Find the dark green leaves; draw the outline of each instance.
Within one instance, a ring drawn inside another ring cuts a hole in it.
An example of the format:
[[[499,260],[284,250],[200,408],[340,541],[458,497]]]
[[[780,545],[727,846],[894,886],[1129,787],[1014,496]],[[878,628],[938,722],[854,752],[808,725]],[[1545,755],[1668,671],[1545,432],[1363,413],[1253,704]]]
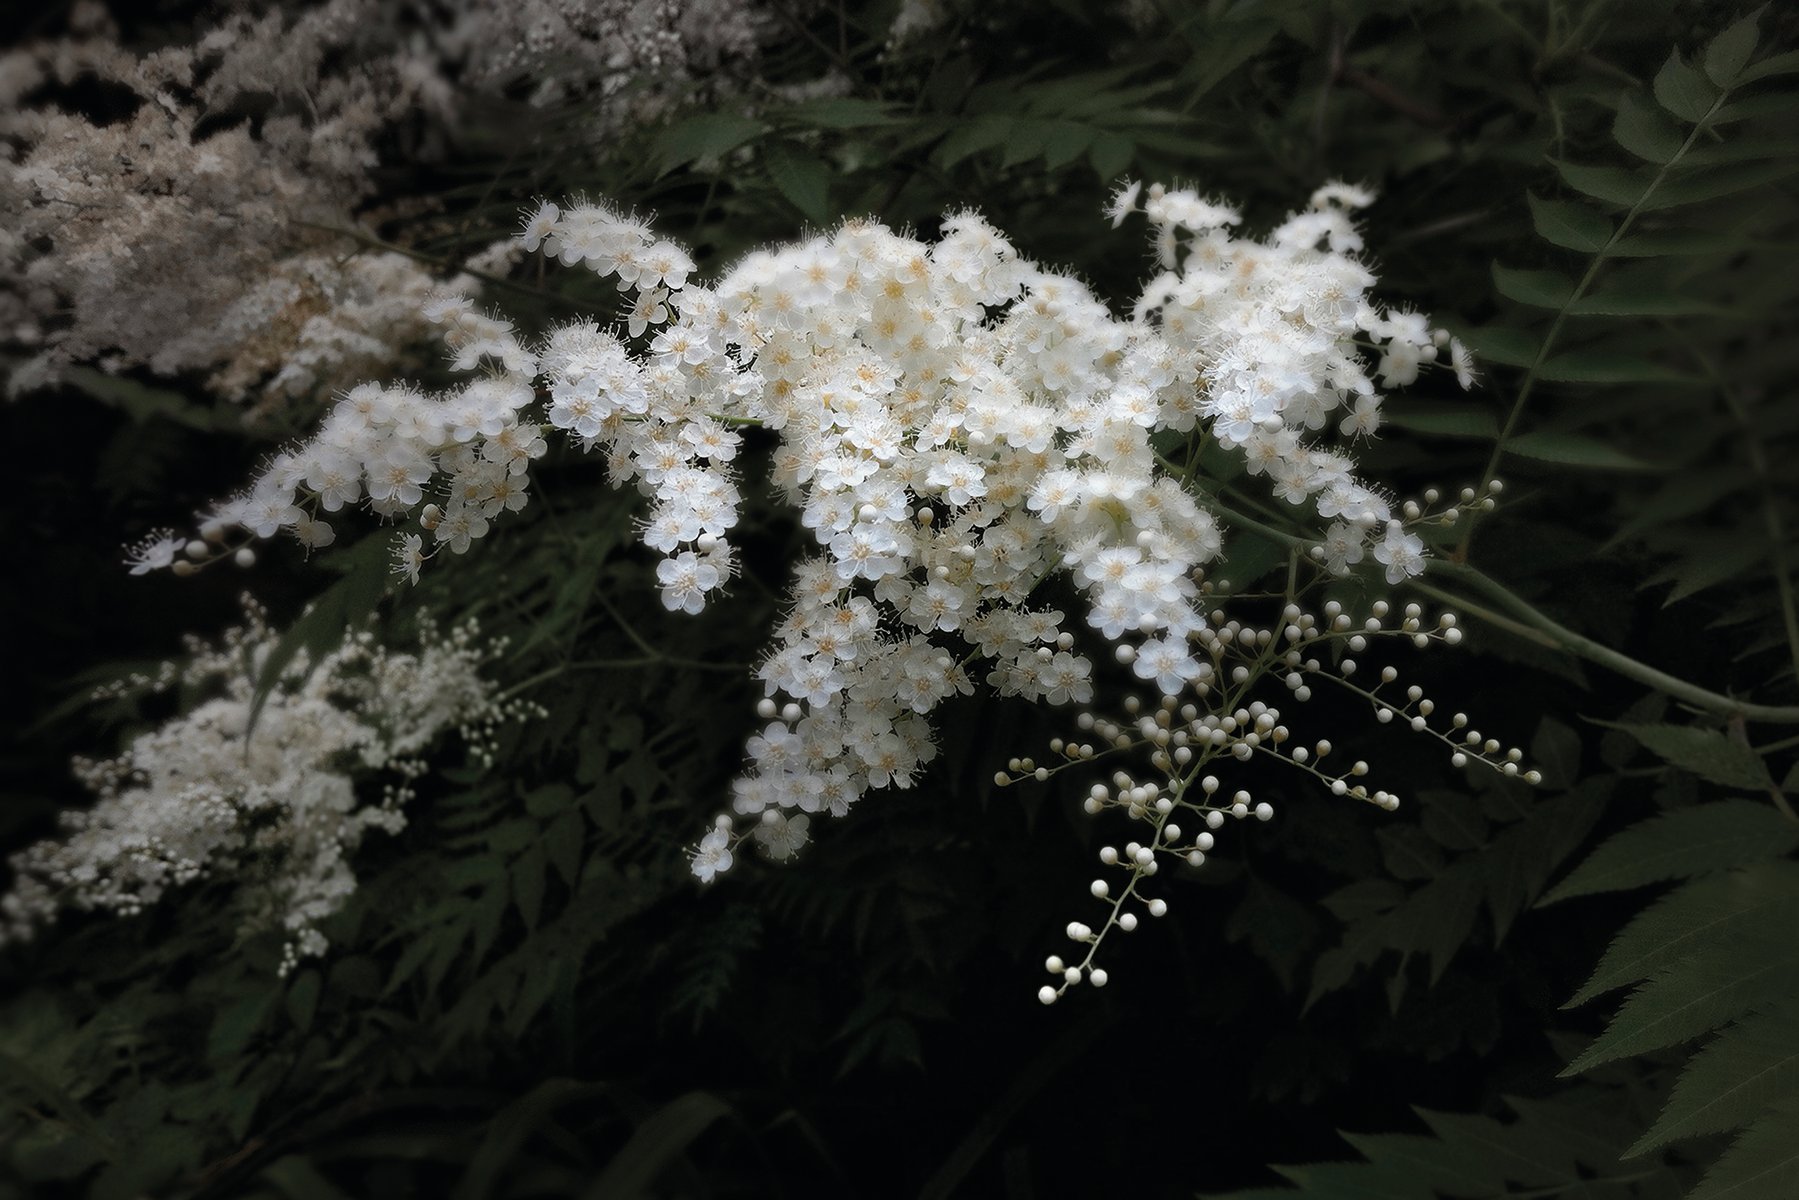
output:
[[[1763,760],[1747,745],[1717,730],[1688,726],[1651,724],[1621,726],[1647,748],[1668,762],[1724,787],[1765,792],[1773,784]]]
[[[1613,136],[1620,146],[1634,155],[1655,164],[1666,164],[1679,155],[1685,136],[1663,111],[1647,102],[1639,93],[1629,92],[1622,95],[1613,127]]]
[[[323,556],[320,563],[341,572],[343,576],[326,589],[287,630],[266,657],[258,674],[246,738],[252,736],[257,720],[270,694],[303,650],[308,664],[316,664],[321,656],[338,647],[349,629],[374,612],[387,587],[389,576],[387,565],[391,549],[390,534],[371,534],[339,554]]]
[[[1613,236],[1614,228],[1610,220],[1582,203],[1541,198],[1531,192],[1527,197],[1534,226],[1540,236],[1555,245],[1587,253],[1595,253],[1604,248]]]
[[[830,171],[817,156],[795,144],[785,141],[768,143],[763,149],[763,156],[771,179],[781,194],[810,221],[818,225],[825,225],[832,215],[828,201]]]
[[[1545,906],[1578,896],[1625,890],[1775,858],[1799,845],[1799,826],[1785,820],[1769,803],[1745,800],[1725,800],[1670,812],[1632,826],[1605,843],[1543,899]]]
[[[1679,52],[1671,54],[1655,77],[1653,87],[1654,97],[1667,111],[1688,122],[1700,122],[1711,112],[1719,97],[1718,89],[1702,72],[1684,62]]]
[[[1575,289],[1575,281],[1564,273],[1552,270],[1530,270],[1505,267],[1496,262],[1491,267],[1495,285],[1500,293],[1510,299],[1535,307],[1558,311],[1567,306],[1573,297]]]
[[[1710,82],[1720,88],[1726,88],[1735,82],[1753,54],[1758,41],[1758,22],[1763,8],[1758,9],[1734,23],[1713,39],[1706,49],[1703,58],[1703,69]]]
[[[664,173],[694,162],[717,159],[760,136],[767,128],[761,121],[744,116],[723,112],[695,114],[678,121],[664,129],[656,139],[656,151]]]

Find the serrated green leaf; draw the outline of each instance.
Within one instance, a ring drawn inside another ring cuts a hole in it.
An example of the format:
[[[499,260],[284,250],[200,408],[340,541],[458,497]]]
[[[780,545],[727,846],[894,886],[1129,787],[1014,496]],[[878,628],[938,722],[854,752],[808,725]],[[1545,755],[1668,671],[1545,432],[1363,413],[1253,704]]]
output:
[[[1602,813],[1611,782],[1601,779],[1582,786],[1560,798],[1543,802],[1529,818],[1504,830],[1481,855],[1485,864],[1486,900],[1494,926],[1496,944],[1505,939],[1517,917],[1540,896],[1550,876],[1584,840]]]
[[[1657,164],[1667,164],[1678,155],[1684,142],[1683,135],[1662,110],[1647,103],[1637,92],[1627,92],[1621,99],[1613,127],[1613,136],[1623,148],[1635,156]]]
[[[1491,1179],[1509,1181],[1527,1187],[1543,1187],[1579,1177],[1574,1159],[1560,1148],[1534,1135],[1534,1131],[1523,1121],[1505,1125],[1487,1116],[1445,1113],[1414,1107],[1415,1111],[1441,1142],[1464,1159],[1479,1164],[1479,1169]]]
[[[1096,135],[1088,151],[1088,161],[1101,181],[1110,182],[1118,179],[1128,168],[1135,157],[1135,144],[1122,135],[1102,131]]]
[[[262,1170],[259,1176],[289,1200],[345,1200],[345,1194],[335,1187],[309,1159],[291,1154],[278,1159]]]
[[[896,115],[889,106],[878,101],[859,97],[844,96],[815,98],[799,101],[777,112],[780,117],[792,120],[804,127],[813,128],[847,129],[875,127],[903,123],[903,118]]]
[[[1092,143],[1094,131],[1089,127],[1069,122],[1057,122],[1044,140],[1044,158],[1046,168],[1051,171],[1059,170],[1085,153]]]
[[[1788,159],[1766,162],[1747,162],[1713,167],[1677,180],[1668,181],[1656,189],[1640,207],[1643,212],[1658,211],[1717,199],[1761,187],[1787,178],[1799,172],[1799,164]]]
[[[1740,87],[1764,78],[1776,77],[1782,75],[1799,73],[1799,49],[1769,56],[1739,72],[1735,82]]]
[[[1767,557],[1765,541],[1756,535],[1698,542],[1695,549],[1644,582],[1644,588],[1669,581],[1674,584],[1663,603],[1666,607],[1706,589],[1740,578],[1765,566]]]
[[[1271,1168],[1300,1189],[1292,1195],[1308,1198],[1317,1197],[1326,1200],[1435,1200],[1437,1194],[1424,1177],[1404,1168],[1389,1171],[1365,1162],[1343,1162],[1297,1165],[1276,1164]]]
[[[831,215],[828,198],[830,171],[824,162],[810,152],[790,142],[774,141],[763,147],[763,158],[771,179],[777,190],[809,220],[821,226],[827,223]]]
[[[1655,258],[1678,255],[1709,255],[1729,253],[1746,248],[1752,244],[1751,236],[1740,230],[1695,228],[1635,232],[1621,238],[1606,250],[1609,258]]]
[[[1539,724],[1530,744],[1530,762],[1539,769],[1544,786],[1552,788],[1568,788],[1573,786],[1580,777],[1582,746],[1580,736],[1564,722],[1546,716]]]
[[[195,430],[210,431],[230,428],[240,420],[237,414],[198,404],[179,391],[158,387],[86,366],[70,366],[60,369],[60,379],[104,404],[120,409],[137,425],[158,417]]]
[[[1740,490],[1745,485],[1741,473],[1733,468],[1712,471],[1684,471],[1671,477],[1663,489],[1637,508],[1607,543],[1608,547],[1631,540],[1651,528],[1664,526],[1704,511],[1724,498]]]
[[[1018,118],[1013,121],[1009,134],[1000,147],[1000,166],[1007,169],[1016,167],[1044,153],[1046,144],[1058,123],[1037,118]]]
[[[948,168],[977,153],[1000,145],[1009,139],[1016,124],[1015,118],[1001,114],[983,114],[961,124],[951,131],[936,148],[934,155],[940,166]]]
[[[1799,827],[1787,821],[1769,805],[1737,798],[1671,811],[1631,826],[1606,841],[1538,904],[1542,907],[1578,896],[1625,890],[1767,860],[1786,854],[1799,844]]]
[[[1737,21],[1716,36],[1706,48],[1703,58],[1703,69],[1710,81],[1722,89],[1732,84],[1751,58],[1758,43],[1758,24],[1761,8]]]
[[[1635,355],[1611,351],[1582,349],[1555,354],[1540,365],[1536,375],[1544,381],[1596,384],[1649,383],[1668,384],[1697,382],[1697,376]]]
[[[1767,920],[1772,909],[1785,921],[1799,916],[1799,868],[1787,862],[1773,862],[1695,879],[1667,894],[1638,913],[1606,950],[1591,977],[1564,1007],[1576,1007],[1606,992],[1644,980],[1689,955],[1714,938],[1739,935],[1746,924]]]
[[[655,139],[655,151],[664,174],[687,163],[716,159],[760,136],[768,128],[761,121],[737,114],[713,112],[695,115],[678,121],[661,131]]]
[[[1611,220],[1587,205],[1579,202],[1541,199],[1533,193],[1526,194],[1536,232],[1552,244],[1587,253],[1597,252],[1606,246],[1614,231]]]
[[[1548,270],[1531,270],[1505,267],[1495,261],[1490,268],[1496,287],[1502,296],[1531,306],[1557,311],[1569,304],[1575,289],[1575,282],[1563,272]]]
[[[1683,292],[1630,286],[1614,286],[1598,289],[1569,305],[1567,311],[1576,316],[1732,316],[1740,314],[1727,306]],[[1682,374],[1683,381],[1693,378]]]
[[[1390,910],[1405,898],[1405,890],[1392,879],[1377,878],[1356,881],[1327,896],[1320,902],[1338,919],[1348,924],[1379,915]]]
[[[511,868],[512,883],[511,890],[514,903],[527,929],[535,929],[541,916],[546,884],[547,855],[543,842],[539,840],[531,844],[514,861]]]
[[[1654,78],[1653,91],[1656,99],[1666,110],[1688,122],[1699,122],[1706,117],[1719,97],[1718,89],[1698,70],[1684,62],[1679,53],[1674,51]]]
[[[1462,335],[1464,340],[1479,359],[1489,363],[1511,366],[1526,367],[1535,362],[1543,343],[1541,331],[1503,325],[1492,325],[1465,330]]]
[[[543,1081],[508,1104],[489,1122],[486,1133],[450,1195],[455,1200],[484,1200],[495,1195],[510,1194],[503,1184],[506,1168],[513,1163],[530,1138],[542,1129],[556,1111],[564,1105],[603,1094],[610,1089],[609,1085],[562,1077],[554,1077]]]
[[[669,1161],[682,1152],[712,1124],[731,1112],[730,1107],[715,1096],[700,1090],[683,1094],[666,1104],[648,1117],[607,1165],[606,1169],[581,1195],[581,1200],[605,1200],[617,1196],[636,1196],[646,1192]]]
[[[1716,730],[1667,724],[1621,725],[1648,750],[1669,762],[1721,786],[1764,792],[1772,785],[1772,780],[1762,759],[1749,747]]]
[[[1382,406],[1383,424],[1419,433],[1441,436],[1476,438],[1490,440],[1497,437],[1498,425],[1493,412],[1467,404],[1430,404],[1415,402],[1390,402]]]
[[[1732,1130],[1752,1123],[1770,1107],[1799,1096],[1799,1008],[1789,1005],[1748,1016],[1718,1035],[1694,1056],[1676,1083],[1664,1109],[1652,1128],[1626,1152],[1626,1157],[1635,1157],[1672,1140]]]
[[[308,609],[282,635],[265,657],[257,677],[245,733],[248,742],[270,695],[301,651],[306,651],[309,668],[341,643],[348,629],[374,612],[389,583],[390,540],[383,534],[370,535],[336,555],[327,556],[326,564],[345,573],[314,600]]]
[[[1376,836],[1381,848],[1383,864],[1389,875],[1399,880],[1416,881],[1434,878],[1444,867],[1444,857],[1435,842],[1417,827],[1400,825],[1379,830]]]
[[[1340,1132],[1341,1137],[1370,1161],[1370,1165],[1388,1171],[1398,1168],[1429,1194],[1436,1192],[1467,1196],[1500,1194],[1504,1182],[1478,1169],[1478,1164],[1437,1139],[1405,1134],[1362,1135]],[[1307,1196],[1325,1194],[1307,1188]]]
[[[1605,166],[1591,166],[1557,160],[1555,164],[1565,182],[1584,194],[1620,207],[1630,207],[1640,199],[1649,186],[1650,178],[1637,170]]]
[[[567,885],[572,887],[577,883],[586,831],[585,820],[579,810],[564,813],[552,822],[545,834],[546,851],[550,864]]]
[[[1799,1193],[1799,1138],[1794,1137],[1794,1129],[1799,1126],[1799,1109],[1790,1106],[1769,1113],[1744,1132],[1710,1169],[1698,1187],[1688,1195],[1687,1200],[1789,1200]]]
[[[215,1015],[208,1034],[207,1056],[210,1061],[217,1063],[226,1061],[241,1053],[274,1010],[283,995],[278,985],[272,982],[268,986],[262,987],[222,1007]]]
[[[1598,469],[1623,470],[1648,470],[1652,466],[1589,435],[1552,431],[1535,431],[1512,438],[1505,447],[1510,452],[1547,462]]]
[[[1623,1058],[1679,1044],[1712,1030],[1773,1001],[1789,999],[1799,984],[1799,949],[1790,930],[1753,927],[1730,939],[1711,938],[1689,957],[1651,979],[1632,994],[1599,1037],[1561,1073],[1565,1077]]]
[[[1777,90],[1740,98],[1717,109],[1710,123],[1714,127],[1744,121],[1771,118],[1784,121],[1799,111],[1799,93],[1791,90]],[[1753,72],[1753,67],[1745,75]]]
[[[296,1028],[302,1032],[309,1031],[315,1016],[320,998],[323,981],[319,971],[313,968],[308,968],[297,973],[290,981],[284,999],[285,1011]]]

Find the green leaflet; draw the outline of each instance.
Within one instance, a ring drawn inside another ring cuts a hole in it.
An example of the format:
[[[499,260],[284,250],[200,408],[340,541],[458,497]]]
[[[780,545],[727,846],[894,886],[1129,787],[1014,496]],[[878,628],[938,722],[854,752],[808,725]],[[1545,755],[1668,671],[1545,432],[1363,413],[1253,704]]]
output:
[[[1790,929],[1754,925],[1733,936],[1708,940],[1695,953],[1658,974],[1632,994],[1603,1033],[1561,1073],[1566,1077],[1621,1058],[1673,1046],[1710,1031],[1764,1005],[1789,998],[1799,986],[1799,948]]]
[[[1539,908],[1578,896],[1633,889],[1655,883],[1758,862],[1783,855],[1799,844],[1799,827],[1787,821],[1769,804],[1746,800],[1725,800],[1669,812],[1639,823],[1610,838],[1539,902]]]
[[[336,648],[351,627],[374,612],[386,590],[389,579],[390,534],[377,533],[368,535],[339,554],[324,556],[323,563],[342,572],[342,577],[328,587],[286,631],[266,657],[257,678],[255,692],[245,736],[248,742],[267,699],[297,656],[305,650],[308,664],[316,664],[320,656]]]
[[[759,137],[767,128],[761,121],[745,116],[729,113],[703,113],[677,121],[661,131],[656,140],[656,150],[663,174],[691,162],[713,160]]]
[[[1495,285],[1500,293],[1510,299],[1535,307],[1558,311],[1567,306],[1574,293],[1575,281],[1564,273],[1552,270],[1529,270],[1505,267],[1494,261],[1491,268]]]
[[[1789,1106],[1768,1113],[1742,1134],[1707,1173],[1700,1186],[1690,1194],[1688,1200],[1788,1200],[1799,1192],[1799,1138],[1794,1138],[1794,1129],[1799,1126],[1799,1108]]]
[[[1763,760],[1747,745],[1717,730],[1663,724],[1620,726],[1647,748],[1665,760],[1721,786],[1762,792],[1773,785]]]
[[[1620,146],[1634,155],[1656,164],[1668,163],[1676,157],[1684,141],[1684,135],[1666,114],[1635,92],[1627,92],[1621,98],[1613,129],[1613,136]]]
[[[1637,915],[1609,946],[1587,983],[1570,999],[1565,1007],[1580,1005],[1608,991],[1645,979],[1691,955],[1712,938],[1733,936],[1758,923],[1799,921],[1799,866],[1785,862],[1772,862],[1697,879],[1660,898]]]
[[[1653,93],[1658,103],[1675,116],[1689,122],[1698,122],[1705,118],[1719,98],[1718,88],[1699,71],[1685,62],[1676,50],[1670,55],[1656,75],[1653,84]]]
[[[1505,445],[1508,451],[1531,458],[1553,463],[1597,469],[1624,470],[1651,470],[1650,465],[1597,438],[1583,434],[1540,429],[1513,438]]]
[[[825,163],[809,151],[791,142],[771,141],[762,148],[763,158],[771,180],[779,192],[812,223],[822,226],[828,222],[832,214],[828,199],[830,171]]]
[[[1739,76],[1753,54],[1758,42],[1758,24],[1763,8],[1758,8],[1731,25],[1713,39],[1704,52],[1703,70],[1712,83],[1721,88],[1729,87]]]
[[[1636,1156],[1672,1140],[1740,1128],[1757,1120],[1766,1110],[1799,1095],[1799,1009],[1790,1003],[1747,1017],[1721,1033],[1694,1056],[1682,1074],[1656,1124],[1625,1153]]]
[[[1542,199],[1529,192],[1527,198],[1536,232],[1552,244],[1587,253],[1593,253],[1603,249],[1613,236],[1614,228],[1612,221],[1586,205],[1577,202]]]

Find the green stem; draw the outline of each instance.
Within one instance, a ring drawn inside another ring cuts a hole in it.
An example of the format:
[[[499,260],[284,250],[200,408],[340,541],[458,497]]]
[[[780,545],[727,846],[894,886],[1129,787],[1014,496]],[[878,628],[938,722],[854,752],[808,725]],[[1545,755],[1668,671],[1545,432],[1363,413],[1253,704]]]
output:
[[[1574,305],[1582,299],[1609,258],[1613,249],[1624,237],[1649,200],[1656,192],[1674,165],[1686,156],[1723,103],[1728,91],[1723,91],[1692,130],[1676,153],[1662,165],[1623,217],[1604,245],[1596,252],[1582,277],[1555,315],[1520,384],[1518,393],[1496,440],[1481,478],[1482,482],[1493,478],[1501,462],[1507,443],[1515,430],[1533,391],[1538,375]],[[1474,532],[1472,525],[1458,547],[1456,557],[1464,561]]]
[[[1799,706],[1775,706],[1752,703],[1705,689],[1666,673],[1564,627],[1473,567],[1433,558],[1430,569],[1482,594],[1504,611],[1495,611],[1419,578],[1407,580],[1407,586],[1543,646],[1569,653],[1663,692],[1671,697],[1708,712],[1773,724],[1799,724]],[[1200,493],[1195,498],[1227,523],[1253,531],[1289,547],[1307,551],[1311,543],[1235,511],[1216,496]]]
[[[1432,566],[1455,581],[1476,589],[1521,622],[1550,638],[1556,646],[1617,673],[1646,684],[1699,709],[1723,716],[1779,724],[1799,724],[1799,706],[1777,706],[1757,704],[1714,692],[1658,670],[1558,624],[1498,583],[1471,567],[1437,560]],[[1444,598],[1447,594],[1419,580],[1411,580],[1412,587]]]

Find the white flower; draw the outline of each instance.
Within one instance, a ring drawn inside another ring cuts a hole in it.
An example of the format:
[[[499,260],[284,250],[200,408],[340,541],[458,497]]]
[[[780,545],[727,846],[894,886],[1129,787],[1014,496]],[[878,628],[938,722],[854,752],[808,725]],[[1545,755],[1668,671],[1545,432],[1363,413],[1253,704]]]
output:
[[[734,860],[730,844],[730,836],[726,830],[716,828],[706,834],[690,857],[691,870],[701,883],[709,883],[719,874],[730,870]]]
[[[163,530],[148,536],[127,549],[126,563],[130,568],[130,574],[136,576],[171,567],[185,542],[168,530]]]

